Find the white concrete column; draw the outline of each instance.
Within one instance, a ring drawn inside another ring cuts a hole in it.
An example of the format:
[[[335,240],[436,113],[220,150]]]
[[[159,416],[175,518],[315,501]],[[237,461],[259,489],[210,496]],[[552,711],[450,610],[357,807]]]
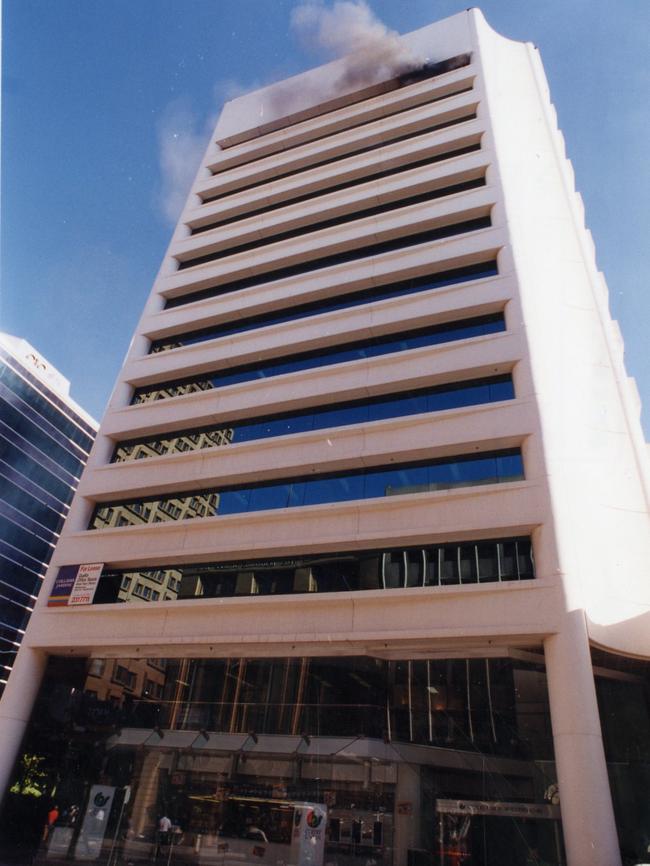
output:
[[[414,849],[420,848],[420,808],[421,786],[420,767],[403,763],[397,765],[398,775],[395,800],[396,808],[394,819],[394,860],[395,866],[407,866],[409,848]],[[397,808],[398,803],[410,805],[401,815]]]
[[[19,651],[0,702],[0,789],[0,806],[7,790],[13,769],[42,679],[47,661],[47,654],[23,645]]]
[[[136,835],[143,833],[153,825],[155,826],[156,817],[151,817],[152,810],[157,802],[161,765],[163,761],[163,756],[161,752],[150,751],[145,755],[137,786],[131,821],[132,827]]]
[[[621,859],[604,751],[586,624],[582,610],[575,610],[565,616],[560,632],[546,639],[544,645],[551,715],[564,835],[568,866],[620,866]]]

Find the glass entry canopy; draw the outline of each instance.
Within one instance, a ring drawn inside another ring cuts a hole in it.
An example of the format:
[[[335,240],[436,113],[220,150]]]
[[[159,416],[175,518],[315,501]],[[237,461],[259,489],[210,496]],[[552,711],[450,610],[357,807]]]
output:
[[[93,862],[105,866],[120,864],[268,864],[290,866],[461,866],[525,866],[534,855],[555,866],[564,863],[558,809],[548,796],[556,784],[544,665],[528,653],[526,662],[513,657],[388,660],[363,656],[259,659],[51,659],[0,821],[0,859],[23,863]]]

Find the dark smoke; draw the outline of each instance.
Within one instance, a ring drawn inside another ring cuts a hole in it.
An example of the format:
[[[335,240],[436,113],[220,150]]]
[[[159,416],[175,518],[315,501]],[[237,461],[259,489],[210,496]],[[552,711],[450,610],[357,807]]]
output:
[[[319,102],[336,97],[343,90],[358,88],[403,75],[422,67],[425,59],[415,55],[395,31],[390,30],[377,18],[364,0],[336,0],[330,7],[314,0],[308,0],[294,7],[291,16],[291,27],[306,45],[328,59],[343,58],[343,68],[339,67],[329,80],[323,75],[309,96]],[[273,107],[277,112],[289,113],[296,98],[292,87],[288,86],[277,91]],[[301,88],[303,99],[306,92]]]

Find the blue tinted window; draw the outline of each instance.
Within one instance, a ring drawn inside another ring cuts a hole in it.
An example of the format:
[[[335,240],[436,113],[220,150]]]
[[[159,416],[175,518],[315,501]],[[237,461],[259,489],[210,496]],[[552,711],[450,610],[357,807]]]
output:
[[[303,501],[296,504],[310,505],[349,500],[360,499],[364,497],[364,478],[360,475],[349,475],[351,476],[334,477],[311,480],[303,483],[304,496]]]
[[[384,285],[304,304],[296,305],[290,308],[224,323],[208,328],[154,341],[151,346],[152,353],[206,341],[233,334],[269,326],[342,309],[346,309],[382,300],[411,294],[497,275],[496,261],[487,261],[482,263],[446,271],[393,284]]]
[[[10,600],[0,597],[0,620],[5,628],[8,627],[23,631],[31,613],[32,608],[27,608],[15,600]],[[3,667],[4,665],[4,654],[3,652]],[[20,640],[20,635],[17,639]]]
[[[422,492],[427,489],[427,468],[422,466],[415,467],[399,467],[388,469],[369,471],[365,480],[365,498],[371,498]]]
[[[496,458],[497,470],[498,477],[502,479],[513,478],[517,478],[521,475],[522,467],[521,458],[519,454],[513,454]]]
[[[0,514],[0,535],[7,544],[9,544],[37,560],[44,561],[48,561],[53,549],[52,544],[39,537],[18,525]]]
[[[85,459],[85,454],[75,448],[60,431],[55,430],[51,425],[23,404],[23,412],[5,399],[0,398],[0,432],[14,441],[24,440],[48,455],[54,461],[76,477],[80,474],[80,469]],[[8,389],[0,387],[0,393],[4,392],[8,396]],[[27,417],[24,411],[29,411],[32,417]]]
[[[207,448],[303,432],[448,409],[514,398],[514,391],[510,375],[474,382],[463,382],[395,395],[381,396],[359,401],[352,401],[274,417],[233,422],[230,427],[221,426],[170,433],[165,438],[150,440],[133,440],[119,444],[113,456],[113,461],[131,460],[143,456]],[[145,448],[138,448],[141,443]]]
[[[54,531],[49,528],[42,525],[33,519],[32,515],[16,509],[0,498],[0,515],[28,531],[49,542],[53,538]]]
[[[78,445],[86,451],[90,449],[93,439],[87,432],[88,428],[80,419],[78,424],[65,417],[70,413],[70,409],[57,398],[53,393],[48,391],[47,399],[39,393],[44,386],[28,374],[24,372],[24,378],[5,365],[0,363],[0,385],[4,385],[6,389],[1,392],[4,399],[8,398],[7,392],[11,392],[45,419],[53,425],[55,429],[61,430],[71,441]]]
[[[340,161],[342,158],[369,152],[385,146],[388,142],[397,142],[414,138],[428,134],[433,130],[446,128],[476,117],[475,112],[468,111],[468,114],[446,121],[440,121],[436,122],[435,118],[429,121],[425,127],[420,127],[415,131],[410,131],[406,134],[398,135],[399,127],[392,131],[387,131],[380,142],[348,150],[343,155],[339,155],[309,162],[308,165],[302,165],[298,168],[291,168],[281,173],[277,173],[272,177],[276,180],[302,173],[306,170]],[[254,188],[268,183],[268,178],[236,187],[237,192]],[[232,193],[232,187],[226,193],[218,192],[202,198],[203,203],[207,203],[219,199]]]
[[[184,506],[195,497],[218,496],[218,505],[216,511],[220,515],[396,495],[404,495],[457,486],[499,482],[523,478],[523,465],[518,451],[446,459],[427,464],[411,464],[360,470],[259,484],[244,488],[202,491],[145,501],[156,505],[144,515],[138,503],[124,502],[103,505],[96,509],[89,528],[100,528],[106,525],[124,525],[130,521],[126,516],[125,511],[137,511],[141,516],[138,522],[153,522],[160,509],[172,520],[205,515],[184,512]],[[124,524],[118,518],[124,514]]]
[[[496,462],[495,457],[481,457],[475,459],[450,463],[439,464],[430,468],[429,473],[429,484],[434,488],[439,486],[443,488],[464,484],[473,484],[479,481],[488,482],[497,479]]]
[[[176,297],[167,301],[167,308],[225,294],[263,284],[275,280],[284,279],[317,270],[366,258],[457,235],[490,227],[491,221],[489,215],[418,232],[351,249],[287,266],[277,268],[229,283],[223,283]]]
[[[73,496],[71,486],[76,480],[72,478],[67,482],[58,477],[36,460],[36,452],[25,444],[31,453],[26,453],[22,448],[18,447],[0,434],[0,459],[8,464],[23,476],[29,479],[55,496],[62,502],[69,502]],[[49,463],[52,468],[60,474],[61,470],[44,455],[37,455],[43,463]]]
[[[250,490],[234,490],[232,491],[225,491],[220,493],[217,512],[222,515],[226,515],[232,513],[241,513],[247,511],[250,497]]]
[[[326,409],[314,412],[313,417],[313,425],[315,429],[344,426],[357,423],[362,423],[371,419],[372,415],[371,408],[367,403],[354,406],[346,407],[333,406]]]
[[[420,394],[406,394],[404,396],[370,406],[369,416],[369,420],[380,420],[395,417],[400,417],[429,412],[428,401],[426,395]]]
[[[0,467],[0,476],[2,487],[1,495],[2,500],[18,510],[30,515],[33,520],[54,531],[59,531],[63,521],[66,510],[62,505],[26,480],[20,479],[7,467]],[[46,502],[52,503],[52,507],[46,504]]]
[[[21,549],[6,542],[0,536],[0,560],[9,560],[24,568],[29,571],[35,572],[43,566],[43,561],[35,558],[21,550]]]
[[[42,581],[41,573],[45,571],[45,567],[41,563],[36,567],[36,571],[30,570],[24,566],[13,561],[5,555],[0,555],[0,582],[12,587],[16,591],[20,591],[26,595],[37,595]]]
[[[510,377],[501,377],[490,382],[489,386],[489,399],[496,402],[502,400],[512,399],[514,395],[513,383]]]
[[[428,155],[422,159],[408,162],[408,154],[404,155],[405,161],[384,170],[361,174],[337,184],[321,187],[315,191],[294,195],[288,194],[286,198],[251,210],[238,211],[237,214],[198,225],[191,226],[191,235],[200,234],[223,225],[231,226],[238,221],[262,214],[285,207],[290,203],[295,204],[313,199],[328,193],[351,188],[360,184],[364,184],[371,180],[376,180],[452,158],[480,150],[479,142]]]
[[[179,261],[178,269],[183,270],[201,264],[221,259],[228,256],[260,248],[270,244],[306,235],[329,227],[338,226],[354,221],[461,192],[484,186],[485,178],[481,177],[440,188],[440,187],[410,196],[397,199],[336,216],[306,224],[278,233],[265,235],[243,243],[236,243],[227,247]]]
[[[251,488],[248,500],[248,505],[246,510],[250,512],[271,509],[286,508],[289,500],[289,486],[283,483],[266,487]]]
[[[173,397],[193,391],[204,390],[326,366],[465,339],[506,330],[502,313],[487,316],[455,322],[403,334],[371,339],[339,347],[335,346],[295,355],[285,359],[269,361],[216,372],[205,376],[137,388],[132,400],[134,404]]]

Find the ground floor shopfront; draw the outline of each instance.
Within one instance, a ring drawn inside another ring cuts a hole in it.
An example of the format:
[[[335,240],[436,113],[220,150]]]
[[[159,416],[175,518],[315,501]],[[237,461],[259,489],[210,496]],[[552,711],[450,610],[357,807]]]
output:
[[[22,863],[91,862],[111,866],[124,863],[261,864],[308,866],[518,866],[565,863],[544,655],[514,650],[499,657],[382,659],[364,656],[256,659],[50,659],[1,820],[0,858]],[[638,859],[650,815],[646,802],[650,740],[643,668],[619,661],[607,668],[609,657],[600,656],[597,683],[622,848]]]

